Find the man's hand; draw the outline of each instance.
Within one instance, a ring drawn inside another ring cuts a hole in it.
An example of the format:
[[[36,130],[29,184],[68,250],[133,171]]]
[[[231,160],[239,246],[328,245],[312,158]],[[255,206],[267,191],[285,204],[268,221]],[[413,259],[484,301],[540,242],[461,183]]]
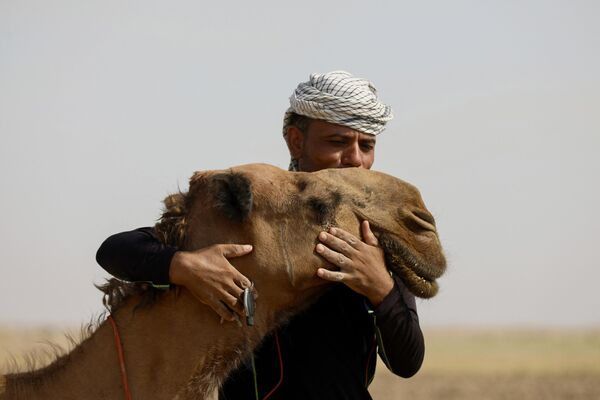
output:
[[[234,312],[244,317],[244,309],[240,299],[243,289],[251,286],[251,282],[229,263],[228,259],[245,255],[252,251],[252,245],[220,244],[193,251],[177,251],[173,257],[170,266],[169,276],[172,283],[186,287],[199,301],[209,306],[224,319],[230,321],[235,320]]]
[[[364,242],[344,230],[337,228],[330,228],[328,232],[321,232],[318,238],[322,243],[316,245],[316,252],[340,270],[332,271],[322,268],[318,268],[317,275],[324,279],[344,283],[354,291],[363,295],[375,306],[379,305],[387,295],[393,289],[394,283],[385,265],[384,255],[382,249],[378,247],[378,241],[370,229],[368,221],[362,221],[361,230]]]

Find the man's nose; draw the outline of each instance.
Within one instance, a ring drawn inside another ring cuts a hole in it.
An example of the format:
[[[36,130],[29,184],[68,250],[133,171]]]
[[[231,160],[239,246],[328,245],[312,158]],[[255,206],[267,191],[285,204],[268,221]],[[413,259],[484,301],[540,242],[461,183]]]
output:
[[[344,167],[362,167],[362,154],[360,150],[360,147],[358,143],[353,143],[350,147],[346,149],[341,160]]]

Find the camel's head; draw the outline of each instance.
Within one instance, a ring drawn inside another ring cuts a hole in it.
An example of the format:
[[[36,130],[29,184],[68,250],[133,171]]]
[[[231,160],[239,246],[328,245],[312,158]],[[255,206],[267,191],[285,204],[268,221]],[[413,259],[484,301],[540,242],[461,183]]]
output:
[[[385,174],[356,168],[324,170],[312,173],[290,172],[268,165],[252,164],[232,168],[227,170],[198,172],[191,178],[189,194],[170,196],[166,201],[167,209],[157,229],[166,236],[167,241],[187,249],[195,249],[218,243],[252,244],[255,248],[250,255],[230,260],[240,271],[256,283],[259,292],[272,285],[291,296],[326,283],[315,275],[318,267],[332,268],[330,264],[315,253],[318,233],[332,226],[338,227],[360,237],[359,227],[362,220],[368,220],[385,253],[387,266],[403,279],[409,289],[419,297],[433,297],[437,291],[436,279],[445,271],[445,260],[436,230],[434,219],[425,207],[418,190],[414,186]]]

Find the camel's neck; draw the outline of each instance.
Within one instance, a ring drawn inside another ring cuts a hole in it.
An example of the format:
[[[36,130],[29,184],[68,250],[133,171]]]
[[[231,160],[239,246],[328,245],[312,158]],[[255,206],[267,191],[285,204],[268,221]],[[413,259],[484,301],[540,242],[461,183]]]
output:
[[[225,378],[232,368],[257,345],[260,340],[273,326],[273,318],[258,311],[256,317],[256,327],[250,328],[232,323],[221,324],[217,315],[183,290],[181,295],[176,297],[173,293],[166,294],[160,302],[149,308],[132,311],[136,298],[113,315],[120,332],[129,384],[134,400],[151,398],[158,399],[172,399],[179,393],[178,399],[207,397]],[[6,396],[0,399],[101,399],[124,398],[118,359],[112,328],[108,322],[104,322],[93,335],[69,354],[49,367],[30,373],[6,376]]]

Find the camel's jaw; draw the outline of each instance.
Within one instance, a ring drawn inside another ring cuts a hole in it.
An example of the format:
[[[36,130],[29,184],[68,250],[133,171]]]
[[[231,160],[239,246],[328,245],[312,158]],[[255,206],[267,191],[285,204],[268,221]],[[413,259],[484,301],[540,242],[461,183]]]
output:
[[[398,272],[409,289],[415,296],[423,298],[430,298],[436,295],[439,288],[436,279],[428,279],[419,275],[412,269],[401,264],[396,272]]]
[[[436,279],[440,277],[444,272],[446,268],[446,262],[439,246],[435,246],[426,254],[419,254],[415,251],[411,251],[408,246],[404,244],[393,235],[385,233],[380,235],[379,240],[381,246],[384,250],[386,260],[386,264],[391,271],[400,276],[408,288],[415,296],[423,298],[430,298],[436,295],[439,288]]]

